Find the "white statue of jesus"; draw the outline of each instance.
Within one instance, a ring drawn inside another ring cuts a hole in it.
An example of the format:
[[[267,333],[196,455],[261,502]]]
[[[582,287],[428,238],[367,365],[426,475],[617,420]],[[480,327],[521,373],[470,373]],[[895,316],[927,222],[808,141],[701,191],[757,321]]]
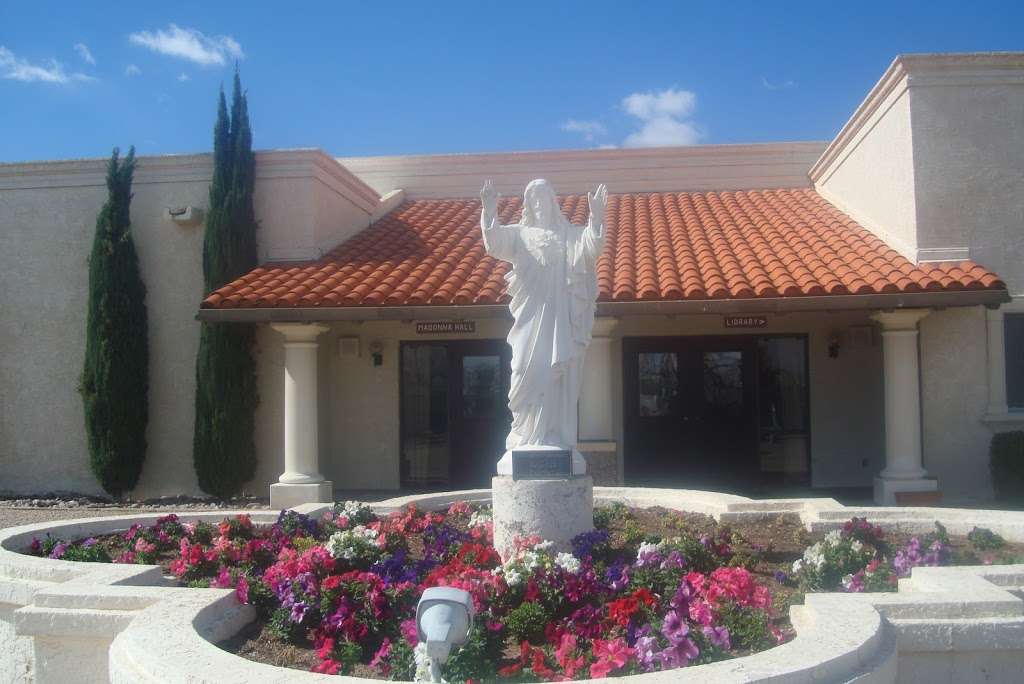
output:
[[[596,262],[603,248],[607,188],[601,184],[593,194],[588,193],[589,220],[586,226],[573,225],[562,213],[552,185],[542,178],[529,183],[525,189],[522,216],[518,224],[502,225],[497,215],[498,194],[491,181],[486,181],[481,191],[482,208],[481,223],[486,253],[513,265],[506,277],[514,322],[507,339],[512,349],[511,385],[508,399],[513,422],[506,442],[507,454],[499,464],[498,474],[509,474],[511,450],[521,447],[543,447],[574,450],[574,474],[585,472],[582,458],[575,450],[577,439],[577,409],[585,354],[591,338],[597,292]]]

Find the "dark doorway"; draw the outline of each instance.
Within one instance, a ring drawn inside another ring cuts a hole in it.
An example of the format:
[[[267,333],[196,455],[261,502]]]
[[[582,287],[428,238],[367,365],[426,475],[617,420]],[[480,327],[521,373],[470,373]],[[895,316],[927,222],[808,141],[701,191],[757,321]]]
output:
[[[402,344],[401,375],[401,478],[403,488],[465,488],[488,487],[497,461],[502,454],[512,418],[507,406],[511,350],[502,340],[461,340],[457,341],[407,342]]]
[[[652,486],[678,486],[750,493],[767,484],[795,484],[807,481],[806,351],[803,337],[716,336],[712,337],[630,338],[623,340],[624,383],[625,475],[628,484]]]

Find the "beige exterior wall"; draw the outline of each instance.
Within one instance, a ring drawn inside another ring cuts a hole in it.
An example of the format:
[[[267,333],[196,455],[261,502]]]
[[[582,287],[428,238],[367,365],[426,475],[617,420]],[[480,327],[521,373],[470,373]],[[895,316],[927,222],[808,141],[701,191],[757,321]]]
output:
[[[929,474],[938,478],[940,491],[949,499],[987,499],[992,497],[991,481],[988,464],[988,447],[994,428],[983,421],[988,403],[986,325],[985,310],[982,306],[933,311],[919,323],[920,337],[923,464]]]
[[[401,342],[453,339],[504,339],[510,323],[500,319],[478,320],[476,335],[416,335],[414,322],[385,321],[331,324],[331,330],[320,337],[320,462],[323,475],[340,488],[390,489],[399,487],[400,415],[399,349]],[[771,315],[769,327],[748,334],[807,334],[810,373],[811,435],[813,485],[820,487],[870,486],[873,475],[884,466],[881,346],[876,334],[865,347],[847,343],[851,326],[871,326],[867,312]],[[621,318],[612,335],[613,433],[617,445],[620,474],[623,455],[622,378],[622,337],[728,334],[720,316],[702,316],[634,316]],[[268,464],[264,454],[272,455],[280,470],[282,441],[280,408],[272,406],[260,406],[260,451],[262,468]],[[260,368],[269,397],[280,380],[267,380],[267,375],[283,377],[280,351],[269,350]],[[358,337],[361,351],[359,358],[338,356],[339,337]],[[383,365],[375,368],[367,350],[375,340],[383,345]],[[842,342],[838,358],[828,357],[828,343],[834,335]],[[275,479],[278,472],[271,468],[265,475]]]
[[[816,179],[815,188],[820,194],[912,261],[916,259],[916,217],[914,185],[914,166],[909,93],[901,83],[890,84],[883,81],[878,87],[893,87],[888,93],[871,93],[880,99],[873,107],[863,113],[863,118],[842,147],[829,150],[835,155],[823,157],[830,161]]]
[[[88,467],[82,404],[77,387],[83,361],[88,258],[97,214],[106,196],[103,159],[82,161],[0,165],[0,309],[3,319],[0,336],[0,492],[70,491],[95,494],[102,493]],[[200,332],[195,312],[204,294],[201,269],[202,223],[185,227],[170,220],[166,208],[190,205],[206,209],[212,168],[209,155],[140,158],[133,190],[131,222],[146,286],[150,341],[150,413],[147,457],[135,498],[199,493],[192,463],[195,357]],[[256,204],[261,256],[278,258],[319,256],[319,243],[342,239],[367,225],[377,206],[374,192],[320,151],[285,151],[257,154]],[[258,440],[261,469],[250,490],[262,495],[279,474],[274,435],[281,430],[281,373],[262,372]],[[261,365],[280,363],[281,343],[269,330],[259,335]]]

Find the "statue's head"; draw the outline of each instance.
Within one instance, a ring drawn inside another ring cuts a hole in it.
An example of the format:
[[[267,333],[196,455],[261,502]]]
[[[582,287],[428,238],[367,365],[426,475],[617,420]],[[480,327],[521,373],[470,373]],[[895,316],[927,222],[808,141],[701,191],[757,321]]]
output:
[[[526,187],[524,193],[523,212],[521,221],[522,225],[540,226],[553,228],[560,223],[558,219],[562,217],[553,186],[547,181],[543,179],[537,179],[530,182]]]

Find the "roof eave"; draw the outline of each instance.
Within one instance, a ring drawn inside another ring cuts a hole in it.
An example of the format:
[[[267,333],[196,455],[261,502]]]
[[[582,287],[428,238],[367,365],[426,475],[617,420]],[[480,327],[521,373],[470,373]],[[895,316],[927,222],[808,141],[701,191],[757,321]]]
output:
[[[820,296],[709,300],[597,302],[597,316],[717,314],[817,312],[848,310],[887,310],[909,308],[940,308],[984,305],[994,307],[1012,300],[1004,288],[937,292]],[[507,305],[422,305],[418,306],[350,307],[307,307],[199,309],[196,318],[204,322],[286,322],[461,319],[510,318]]]

